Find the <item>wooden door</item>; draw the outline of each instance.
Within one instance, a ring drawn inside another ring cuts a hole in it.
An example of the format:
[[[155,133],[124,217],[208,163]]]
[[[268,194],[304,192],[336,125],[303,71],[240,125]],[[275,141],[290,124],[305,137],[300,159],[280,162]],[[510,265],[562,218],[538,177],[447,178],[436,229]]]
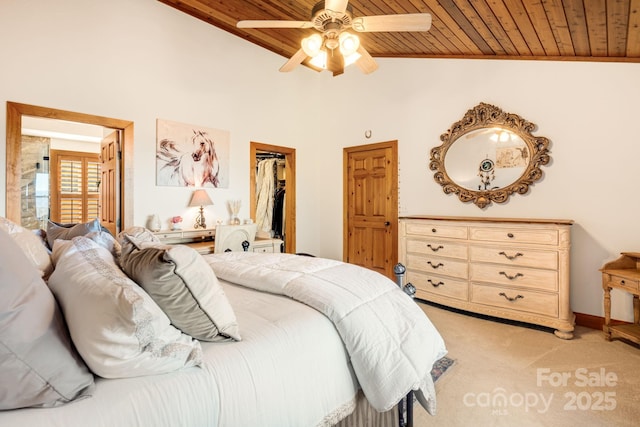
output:
[[[99,156],[94,153],[79,152],[58,150],[51,150],[50,154],[51,220],[62,223],[75,223],[86,222],[99,216],[99,191],[100,169]]]
[[[118,220],[117,213],[119,212],[118,187],[118,171],[119,131],[114,131],[102,140],[100,152],[101,175],[100,188],[100,221],[102,226],[106,228],[116,237],[118,230],[117,224]]]
[[[398,254],[398,178],[397,141],[344,148],[344,204],[345,208],[344,219],[344,239],[343,258],[347,262],[359,265],[379,272],[394,280],[393,267],[397,262]]]

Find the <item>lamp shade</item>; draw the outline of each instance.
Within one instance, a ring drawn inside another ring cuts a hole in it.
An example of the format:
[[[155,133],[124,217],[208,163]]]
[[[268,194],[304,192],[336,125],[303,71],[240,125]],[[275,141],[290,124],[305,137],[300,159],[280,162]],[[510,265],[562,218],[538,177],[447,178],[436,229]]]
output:
[[[202,206],[213,205],[213,203],[206,191],[201,189],[195,191],[192,195],[191,200],[188,206],[191,207]]]

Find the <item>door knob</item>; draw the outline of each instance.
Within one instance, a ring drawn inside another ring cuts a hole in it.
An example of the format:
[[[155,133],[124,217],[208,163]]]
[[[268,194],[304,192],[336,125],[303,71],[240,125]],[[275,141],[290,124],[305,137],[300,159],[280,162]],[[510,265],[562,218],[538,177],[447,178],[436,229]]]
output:
[[[387,226],[391,225],[392,224],[388,221],[385,221],[384,225]]]

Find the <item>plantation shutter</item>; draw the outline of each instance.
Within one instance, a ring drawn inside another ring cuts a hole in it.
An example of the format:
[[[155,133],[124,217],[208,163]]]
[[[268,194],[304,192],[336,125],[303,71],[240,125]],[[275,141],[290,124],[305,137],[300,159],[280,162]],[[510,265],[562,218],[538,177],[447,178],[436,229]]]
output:
[[[51,170],[52,174],[51,191],[52,204],[51,209],[51,219],[56,222],[65,223],[74,223],[85,222],[99,217],[100,203],[100,166],[98,154],[53,150],[51,150]]]

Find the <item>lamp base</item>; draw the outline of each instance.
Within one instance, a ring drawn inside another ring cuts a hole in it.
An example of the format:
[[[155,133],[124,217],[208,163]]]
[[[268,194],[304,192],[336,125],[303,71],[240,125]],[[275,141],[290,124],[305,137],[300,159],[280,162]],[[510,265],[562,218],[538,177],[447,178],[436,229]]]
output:
[[[204,210],[202,206],[200,208],[200,212],[198,216],[194,225],[194,229],[196,229],[200,228],[204,229],[206,228],[206,224],[204,216]]]

